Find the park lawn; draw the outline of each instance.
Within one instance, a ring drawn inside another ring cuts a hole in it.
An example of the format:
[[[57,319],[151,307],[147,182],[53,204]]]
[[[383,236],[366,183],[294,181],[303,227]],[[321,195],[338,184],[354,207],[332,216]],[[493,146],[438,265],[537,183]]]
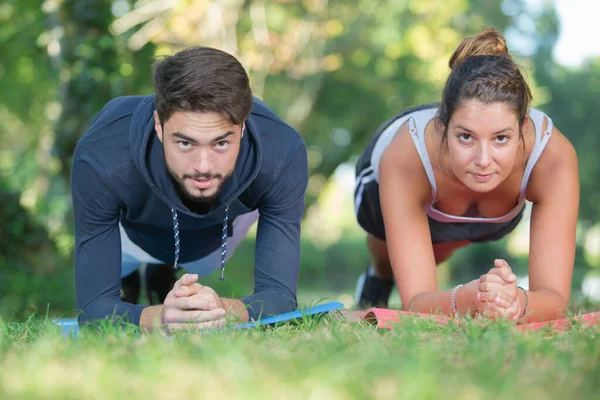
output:
[[[190,399],[194,398],[271,399],[490,399],[591,399],[600,397],[600,329],[577,326],[561,333],[545,331],[518,333],[507,322],[469,321],[461,325],[440,326],[431,321],[411,319],[390,331],[379,330],[365,323],[353,323],[330,317],[274,327],[166,337],[159,334],[139,334],[131,327],[104,326],[93,330],[86,330],[76,338],[65,338],[54,324],[32,319],[23,323],[0,321],[0,399],[56,398],[65,399]]]

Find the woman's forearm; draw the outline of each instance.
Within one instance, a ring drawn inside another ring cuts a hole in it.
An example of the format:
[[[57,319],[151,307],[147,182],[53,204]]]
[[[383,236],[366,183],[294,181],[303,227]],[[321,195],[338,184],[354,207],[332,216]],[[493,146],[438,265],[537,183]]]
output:
[[[452,290],[446,290],[444,291],[434,291],[421,293],[413,297],[405,308],[407,311],[425,313],[441,313],[452,316],[454,313],[451,298],[451,294]],[[477,293],[477,281],[472,281],[460,287],[456,292],[456,296],[455,300],[458,314],[463,316],[468,313],[473,317],[477,314],[479,302],[476,297]]]
[[[563,318],[567,309],[568,302],[557,293],[551,290],[538,290],[536,291],[527,291],[527,310],[525,315],[518,323],[537,322]],[[405,308],[407,311],[425,313],[441,313],[452,316],[454,313],[451,300],[451,290],[444,291],[434,291],[421,293],[413,297]],[[468,313],[473,317],[477,315],[479,310],[479,301],[477,298],[477,286],[474,281],[460,287],[456,292],[456,304],[459,315],[463,316]],[[525,307],[525,297],[522,290],[518,290],[518,296],[522,313]]]
[[[564,298],[553,290],[538,290],[534,291],[527,291],[527,308],[526,315],[518,323],[523,323],[545,321],[556,319],[563,318],[567,310],[568,300]],[[521,309],[523,310],[525,301],[524,300],[524,296],[521,290],[519,290],[519,299],[521,303]]]

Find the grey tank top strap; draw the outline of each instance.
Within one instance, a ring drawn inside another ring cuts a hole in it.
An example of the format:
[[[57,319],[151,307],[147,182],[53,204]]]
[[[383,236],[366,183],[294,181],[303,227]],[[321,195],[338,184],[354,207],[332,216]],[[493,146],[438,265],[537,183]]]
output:
[[[409,132],[415,145],[416,149],[421,160],[432,189],[432,198],[431,203],[433,203],[437,197],[437,187],[433,167],[428,154],[425,139],[425,128],[430,120],[434,118],[437,112],[437,109],[429,109],[427,110],[423,110],[413,114],[409,120]],[[420,121],[417,123],[416,118]]]
[[[435,116],[437,109],[420,110],[411,114],[408,121],[410,133],[432,188],[432,198],[425,207],[429,216],[434,219],[441,222],[468,223],[500,223],[507,222],[515,218],[522,210],[525,204],[527,185],[532,171],[547,144],[552,132],[552,120],[542,112],[531,107],[528,114],[534,124],[536,137],[535,143],[525,168],[521,183],[518,203],[515,208],[505,215],[497,218],[491,218],[456,216],[444,213],[436,209],[434,205],[437,198],[437,187],[432,164],[427,151],[425,140],[425,129],[427,125]],[[548,121],[547,127],[542,135],[542,131],[544,119]]]
[[[544,113],[534,108],[530,108],[529,115],[535,127],[536,136],[536,140],[525,168],[520,190],[520,197],[525,198],[527,186],[530,176],[538,160],[546,146],[552,134],[553,126],[552,120]],[[547,121],[547,126],[542,135],[544,117]]]

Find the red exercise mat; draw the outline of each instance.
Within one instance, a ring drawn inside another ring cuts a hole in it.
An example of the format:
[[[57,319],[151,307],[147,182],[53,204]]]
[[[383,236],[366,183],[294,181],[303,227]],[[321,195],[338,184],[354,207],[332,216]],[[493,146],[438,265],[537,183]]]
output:
[[[362,320],[370,322],[374,324],[379,328],[390,329],[399,322],[402,316],[414,316],[422,318],[430,318],[441,324],[446,324],[453,318],[445,315],[427,314],[380,308],[372,308],[366,311],[342,310],[342,314],[351,321],[357,322]],[[547,328],[554,330],[561,331],[565,330],[572,326],[572,322],[579,321],[586,327],[600,325],[600,312],[595,312],[561,319],[517,325],[519,331],[532,331]]]

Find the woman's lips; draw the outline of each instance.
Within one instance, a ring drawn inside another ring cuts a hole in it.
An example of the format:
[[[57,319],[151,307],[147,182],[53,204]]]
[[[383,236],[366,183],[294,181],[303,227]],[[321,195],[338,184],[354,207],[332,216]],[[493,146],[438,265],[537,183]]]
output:
[[[482,182],[486,182],[490,180],[492,178],[493,174],[482,174],[472,173],[473,177],[478,181]]]

